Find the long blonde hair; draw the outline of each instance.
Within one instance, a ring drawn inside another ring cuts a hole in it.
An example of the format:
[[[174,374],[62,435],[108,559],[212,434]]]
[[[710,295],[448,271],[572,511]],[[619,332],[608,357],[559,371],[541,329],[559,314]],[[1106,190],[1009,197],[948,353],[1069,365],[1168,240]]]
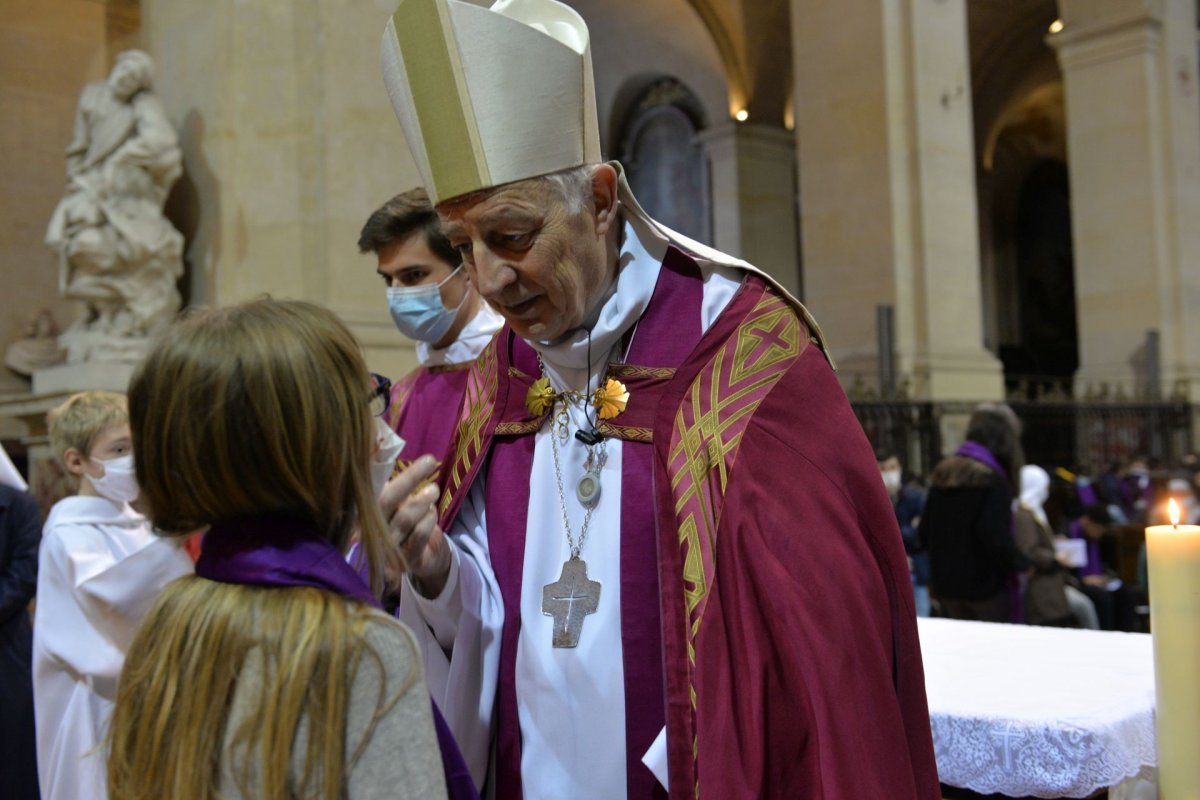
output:
[[[218,796],[223,758],[242,796],[278,800],[299,796],[337,800],[343,796],[347,770],[371,736],[370,728],[360,743],[346,741],[349,680],[364,659],[375,659],[379,675],[386,672],[378,654],[363,638],[369,615],[368,608],[314,587],[269,588],[222,584],[191,576],[168,585],[139,628],[125,662],[110,728],[108,791],[113,800],[211,800]],[[228,731],[233,696],[250,658],[260,658],[266,680],[236,730]],[[384,686],[371,728],[416,681],[415,669],[400,686]],[[300,719],[308,718],[304,769],[293,786],[289,772]]]
[[[128,396],[138,478],[150,520],[165,533],[184,533],[220,521],[283,513],[311,527],[344,551],[356,522],[377,591],[390,543],[373,492],[368,465],[373,441],[367,373],[356,340],[331,312],[311,304],[266,299],[196,315],[170,329],[134,375]],[[129,648],[110,727],[109,796],[122,799],[210,800],[217,796],[224,759],[245,794],[280,800],[290,796],[289,765],[300,719],[311,720],[300,793],[334,800],[342,796],[350,744],[345,741],[348,682],[363,658],[380,658],[363,638],[370,610],[331,593],[311,588],[264,588],[223,584],[192,576],[173,583],[159,597]],[[266,681],[255,708],[238,730],[226,732],[237,677],[261,653]],[[376,720],[416,681],[416,672],[382,698]]]

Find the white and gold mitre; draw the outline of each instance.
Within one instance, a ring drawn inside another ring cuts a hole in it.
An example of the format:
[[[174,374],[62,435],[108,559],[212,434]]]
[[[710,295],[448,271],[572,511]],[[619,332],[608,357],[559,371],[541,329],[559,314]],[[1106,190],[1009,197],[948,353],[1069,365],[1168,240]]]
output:
[[[587,26],[577,12],[556,0],[498,0],[489,9],[456,0],[403,0],[387,25],[382,44],[382,66],[386,87],[431,200],[435,203],[490,187],[601,161],[595,94]]]

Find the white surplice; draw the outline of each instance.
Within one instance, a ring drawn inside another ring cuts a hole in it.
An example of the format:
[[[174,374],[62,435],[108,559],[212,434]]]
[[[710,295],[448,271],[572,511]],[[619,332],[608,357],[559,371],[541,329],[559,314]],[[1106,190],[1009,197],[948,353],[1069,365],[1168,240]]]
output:
[[[475,360],[503,325],[504,319],[485,302],[481,302],[479,310],[463,328],[456,339],[444,348],[436,349],[430,343],[416,341],[416,355],[421,366],[428,367],[468,364]]]
[[[604,444],[607,460],[601,474],[602,489],[580,557],[587,563],[588,578],[602,584],[598,611],[585,618],[577,648],[552,648],[552,618],[542,613],[542,587],[557,580],[570,553],[556,481],[550,424],[535,434],[521,594],[521,626],[516,655],[516,691],[522,743],[522,780],[525,800],[576,798],[615,800],[626,797],[625,709],[620,610],[620,532],[622,441],[608,438]],[[479,473],[451,528],[452,562],[449,580],[438,599],[421,598],[406,581],[402,593],[400,616],[422,640],[427,682],[455,734],[478,784],[488,775],[504,609],[488,553],[484,472]],[[663,248],[645,228],[625,222],[617,287],[602,307],[591,334],[591,370],[587,369],[587,336],[580,331],[555,347],[533,342],[556,389],[595,389],[612,358],[621,357],[620,344],[649,304],[660,271]],[[559,446],[559,462],[571,531],[578,541],[586,511],[575,495],[577,480],[583,475],[587,448],[572,436]],[[733,297],[742,275],[730,267],[705,269],[700,325],[705,331]],[[661,734],[645,763],[665,785],[665,739]],[[571,408],[572,430],[591,427],[581,409]]]
[[[34,691],[39,779],[44,800],[83,800],[106,797],[104,740],[126,651],[141,620],[165,584],[193,571],[192,563],[178,541],[156,537],[144,516],[104,498],[75,496],[60,500],[52,509],[45,526],[40,549],[34,633]]]

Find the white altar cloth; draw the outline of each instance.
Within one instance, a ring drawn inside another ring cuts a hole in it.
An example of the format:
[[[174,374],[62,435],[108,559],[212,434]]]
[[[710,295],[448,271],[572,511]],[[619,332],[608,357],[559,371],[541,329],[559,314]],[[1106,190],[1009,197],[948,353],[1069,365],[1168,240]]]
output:
[[[918,620],[935,751],[941,782],[983,793],[1001,793],[1012,796],[1083,798],[1105,787],[1116,787],[1109,797],[1153,797],[1156,780],[1153,655],[1150,635],[958,621],[934,618]]]

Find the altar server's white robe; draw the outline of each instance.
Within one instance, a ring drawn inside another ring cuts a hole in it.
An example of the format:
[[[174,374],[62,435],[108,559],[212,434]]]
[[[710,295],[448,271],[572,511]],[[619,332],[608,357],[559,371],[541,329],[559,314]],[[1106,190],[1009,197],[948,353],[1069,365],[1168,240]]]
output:
[[[46,800],[83,800],[106,797],[106,753],[102,747],[125,654],[139,624],[164,586],[194,569],[178,540],[156,537],[145,517],[102,497],[67,497],[54,506],[45,525],[40,550],[34,633],[34,690],[38,764],[42,797]]]

